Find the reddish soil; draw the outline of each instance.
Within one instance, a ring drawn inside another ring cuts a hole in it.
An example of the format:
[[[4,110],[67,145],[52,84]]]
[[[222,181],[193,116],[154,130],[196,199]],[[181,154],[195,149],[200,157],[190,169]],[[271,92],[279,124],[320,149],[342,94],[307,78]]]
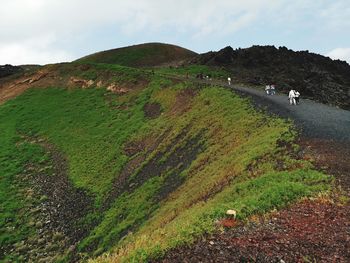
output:
[[[198,241],[190,247],[180,247],[169,252],[162,260],[156,262],[350,262],[350,206],[341,206],[330,202],[306,200],[298,204],[274,214],[267,220],[262,217],[259,218],[260,223],[256,223],[252,222],[247,225],[240,226],[227,231],[222,234],[215,234]]]

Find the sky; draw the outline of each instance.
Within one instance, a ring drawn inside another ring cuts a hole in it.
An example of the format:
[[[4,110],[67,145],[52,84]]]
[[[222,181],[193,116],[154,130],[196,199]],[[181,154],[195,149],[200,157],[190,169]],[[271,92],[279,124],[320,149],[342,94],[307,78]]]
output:
[[[285,46],[294,50],[306,50],[350,63],[350,0],[184,0],[24,0],[0,0],[0,64],[44,64],[71,61],[83,56],[103,50],[149,42],[160,42],[178,45],[200,53],[219,50],[224,47],[243,48],[255,45],[266,45]]]

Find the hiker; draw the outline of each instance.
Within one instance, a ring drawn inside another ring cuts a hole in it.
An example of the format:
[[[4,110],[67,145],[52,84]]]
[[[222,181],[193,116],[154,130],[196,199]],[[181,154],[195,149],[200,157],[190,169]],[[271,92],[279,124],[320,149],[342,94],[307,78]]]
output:
[[[275,95],[275,91],[276,93],[275,89],[275,85],[273,84],[274,85],[270,85],[270,95]]]
[[[265,89],[266,95],[270,95],[270,85],[266,85]]]
[[[227,80],[228,80],[228,85],[231,85],[231,78],[229,76]]]
[[[296,105],[296,103],[295,96],[296,98],[295,94],[295,90],[291,89],[288,96],[289,98],[290,105]]]
[[[297,91],[295,91],[295,103],[298,104],[299,104],[299,99],[300,93]]]

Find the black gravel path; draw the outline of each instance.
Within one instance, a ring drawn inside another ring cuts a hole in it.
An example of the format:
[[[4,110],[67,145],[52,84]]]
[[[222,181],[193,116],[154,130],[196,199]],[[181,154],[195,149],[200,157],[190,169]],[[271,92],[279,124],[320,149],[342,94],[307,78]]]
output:
[[[231,89],[243,96],[252,97],[255,107],[266,109],[268,113],[272,113],[284,118],[289,118],[294,121],[295,124],[300,131],[302,137],[307,138],[326,140],[334,141],[344,143],[350,147],[350,111],[331,106],[313,101],[309,99],[303,99],[302,95],[301,93],[300,104],[298,105],[289,105],[288,94],[276,93],[276,95],[270,96],[266,95],[263,86],[261,89],[255,88],[250,88],[237,85],[229,85],[221,81],[215,80],[210,81],[191,78],[187,79],[177,76],[166,76],[174,79],[183,80],[189,80],[197,83],[206,84],[212,86],[220,86]]]
[[[255,105],[265,108],[268,112],[279,115],[279,116],[292,119],[301,131],[301,135],[307,138],[322,139],[332,140],[336,141],[350,143],[350,111],[345,110],[323,104],[307,99],[300,99],[300,105],[289,105],[289,102],[287,94],[280,94],[269,96],[262,90],[237,86],[233,86],[223,85],[226,87],[230,88],[239,93],[250,96],[253,100]]]

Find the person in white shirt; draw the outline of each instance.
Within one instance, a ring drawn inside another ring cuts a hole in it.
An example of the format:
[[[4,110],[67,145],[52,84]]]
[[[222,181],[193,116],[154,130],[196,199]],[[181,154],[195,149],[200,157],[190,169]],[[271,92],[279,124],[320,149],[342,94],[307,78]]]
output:
[[[288,96],[289,97],[290,105],[296,105],[295,96],[296,98],[295,94],[295,90],[291,89]]]
[[[228,80],[228,85],[231,85],[231,78],[229,76],[227,80]]]

